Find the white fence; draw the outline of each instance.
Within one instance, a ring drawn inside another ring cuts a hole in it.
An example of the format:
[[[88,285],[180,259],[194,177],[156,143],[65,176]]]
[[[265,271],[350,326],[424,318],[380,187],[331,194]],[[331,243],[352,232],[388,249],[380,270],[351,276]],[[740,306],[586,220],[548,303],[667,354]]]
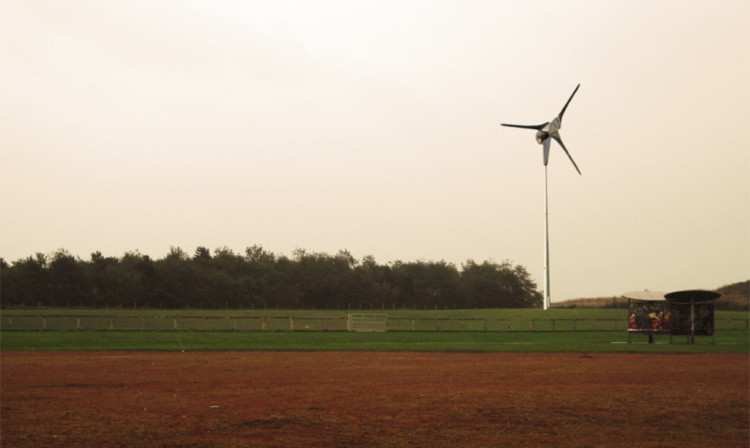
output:
[[[348,314],[347,330],[351,332],[384,332],[388,331],[388,316],[384,314]]]
[[[5,331],[224,331],[228,332],[319,331],[375,331],[374,329],[362,330],[363,326],[370,325],[378,331],[403,332],[567,332],[604,331],[626,331],[627,319],[476,319],[387,317],[380,317],[378,322],[358,323],[359,329],[353,329],[351,316],[325,317],[293,316],[200,316],[178,315],[95,315],[4,314],[0,316],[0,330]],[[716,318],[715,323],[716,330],[750,330],[750,318]]]
[[[269,331],[346,331],[346,317],[313,317],[277,316],[181,316],[159,315],[88,315],[82,316],[60,315],[5,315],[0,318],[0,330],[7,331],[175,331],[233,331],[238,332]]]

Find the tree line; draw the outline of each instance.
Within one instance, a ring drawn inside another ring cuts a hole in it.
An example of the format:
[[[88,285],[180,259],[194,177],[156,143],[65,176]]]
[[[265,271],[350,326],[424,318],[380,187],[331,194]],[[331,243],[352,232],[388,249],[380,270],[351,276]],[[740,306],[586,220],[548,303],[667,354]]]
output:
[[[92,253],[89,260],[83,260],[62,249],[50,255],[40,253],[9,263],[1,258],[0,303],[4,307],[80,307],[93,308],[116,307],[128,308],[283,309],[372,309],[415,308],[419,309],[514,308],[539,307],[542,303],[542,296],[525,267],[507,262],[484,261],[480,264],[468,259],[460,268],[444,261],[393,262],[379,265],[371,255],[357,261],[346,249],[334,255],[296,250],[291,257],[276,254],[256,245],[239,254],[225,247],[213,251],[199,246],[191,256],[179,247],[172,247],[166,256],[156,260],[137,251],[126,252],[122,257],[107,257],[98,252]]]

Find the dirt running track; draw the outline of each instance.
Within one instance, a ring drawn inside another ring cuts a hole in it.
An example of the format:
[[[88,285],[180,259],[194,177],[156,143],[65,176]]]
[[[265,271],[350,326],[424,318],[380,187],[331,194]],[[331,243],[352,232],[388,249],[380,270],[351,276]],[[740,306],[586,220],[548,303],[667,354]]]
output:
[[[7,352],[1,354],[1,447],[397,447],[402,446],[455,447],[501,446],[608,447],[747,447],[749,442],[749,355],[555,354],[316,352]]]

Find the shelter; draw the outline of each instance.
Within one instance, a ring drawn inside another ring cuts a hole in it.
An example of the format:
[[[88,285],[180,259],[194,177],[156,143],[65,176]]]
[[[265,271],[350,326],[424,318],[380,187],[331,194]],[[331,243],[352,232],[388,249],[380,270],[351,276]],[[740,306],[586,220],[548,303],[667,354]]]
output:
[[[628,342],[631,342],[631,335],[634,333],[646,333],[649,337],[649,343],[654,343],[654,338],[656,334],[670,334],[671,326],[671,317],[669,305],[665,298],[665,293],[648,291],[641,291],[625,293],[623,296],[628,299]]]
[[[722,295],[713,291],[697,290],[685,290],[666,294],[665,299],[669,302],[671,311],[673,318],[671,334],[676,335],[688,335],[688,343],[695,343],[695,335],[708,335],[713,337],[714,333],[714,301]]]
[[[673,335],[688,335],[688,343],[695,343],[695,335],[708,335],[713,337],[714,331],[714,301],[719,298],[720,294],[712,291],[698,290],[687,290],[667,293],[647,291],[626,293],[622,295],[628,299],[628,342],[631,342],[631,335],[640,333],[649,335],[649,343],[654,343],[654,337],[658,334],[669,334],[671,343]]]

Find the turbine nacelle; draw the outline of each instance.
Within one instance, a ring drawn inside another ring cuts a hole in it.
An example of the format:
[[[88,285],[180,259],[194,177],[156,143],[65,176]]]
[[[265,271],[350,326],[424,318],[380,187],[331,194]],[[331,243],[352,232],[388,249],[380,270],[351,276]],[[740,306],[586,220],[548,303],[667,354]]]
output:
[[[541,131],[537,131],[536,136],[536,140],[538,144],[541,144],[551,136],[548,132],[540,130]]]
[[[543,144],[543,142],[551,137],[554,138],[559,138],[560,121],[556,116],[551,122],[545,123],[541,129],[537,131],[536,136],[536,140],[538,144]]]

